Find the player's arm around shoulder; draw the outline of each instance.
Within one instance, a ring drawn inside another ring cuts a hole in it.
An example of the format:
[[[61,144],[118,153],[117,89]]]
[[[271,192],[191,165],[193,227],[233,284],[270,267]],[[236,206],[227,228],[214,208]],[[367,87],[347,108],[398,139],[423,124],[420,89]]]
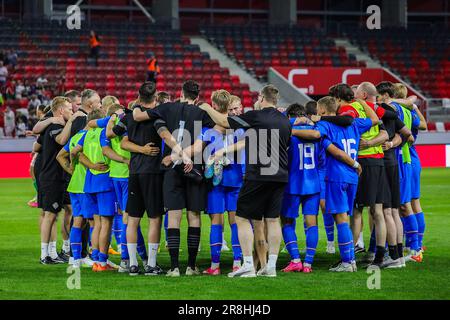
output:
[[[133,119],[137,122],[141,122],[146,121],[151,119],[151,117],[148,111],[145,111],[143,110],[139,107],[134,107],[132,115],[133,115]]]
[[[108,139],[112,139],[116,137],[116,134],[114,133],[113,129],[115,125],[115,121],[116,121],[118,115],[115,113],[113,113],[110,117],[107,124],[106,129],[106,136]]]
[[[228,121],[228,117],[226,114],[222,114],[212,108],[209,104],[205,103],[203,103],[198,107],[207,113],[216,124],[224,128],[230,128],[230,125]]]
[[[380,122],[380,121],[377,115],[373,109],[363,100],[358,99],[357,101],[362,105],[367,116],[372,122],[372,126],[378,125]]]
[[[321,130],[321,126],[319,123],[320,119],[321,118],[317,116],[313,116],[312,120],[316,122],[317,122],[316,126],[312,126],[310,125],[315,123],[313,122],[303,122],[303,117],[301,118],[297,118],[295,122],[294,121],[292,131],[292,136],[294,136],[298,138],[309,140],[315,140],[320,139],[323,135],[324,132],[323,127]],[[312,127],[310,128],[312,129],[299,129],[297,125],[306,124]]]
[[[340,149],[330,142],[330,143],[327,144],[326,149],[328,153],[339,161],[344,163],[352,167],[357,171],[357,172],[359,176],[362,172],[362,168],[360,164],[355,160],[354,160],[346,153],[342,150]]]

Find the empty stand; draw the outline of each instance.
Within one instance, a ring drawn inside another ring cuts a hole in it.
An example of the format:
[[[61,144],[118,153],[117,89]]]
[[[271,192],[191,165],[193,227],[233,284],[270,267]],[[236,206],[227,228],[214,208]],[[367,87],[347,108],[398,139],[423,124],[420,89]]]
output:
[[[377,60],[386,67],[393,70],[421,91],[428,97],[439,98],[450,97],[450,53],[449,30],[444,28],[434,28],[427,26],[418,26],[410,25],[407,30],[403,29],[391,29],[371,30],[369,31],[364,28],[347,28],[345,34],[352,42],[363,50],[369,53],[371,57]]]
[[[272,66],[365,66],[365,64],[357,62],[355,57],[348,55],[343,47],[336,47],[334,41],[326,36],[324,32],[318,29],[301,27],[270,27],[266,25],[254,25],[250,26],[202,26],[200,32],[212,43],[260,80],[267,80],[267,69]]]

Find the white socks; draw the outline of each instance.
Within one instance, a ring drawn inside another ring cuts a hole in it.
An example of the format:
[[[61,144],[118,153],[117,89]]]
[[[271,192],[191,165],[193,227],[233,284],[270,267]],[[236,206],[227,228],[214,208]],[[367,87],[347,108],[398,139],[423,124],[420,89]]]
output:
[[[129,254],[129,259],[130,267],[133,266],[138,266],[137,257],[137,243],[127,243],[127,246]]]
[[[148,243],[148,264],[150,267],[154,267],[156,266],[156,262],[159,244],[160,243]]]
[[[56,259],[58,257],[56,245],[56,241],[53,241],[48,244],[48,254],[52,259]]]
[[[41,259],[44,259],[49,255],[48,250],[49,244],[47,243],[41,243]]]
[[[70,240],[63,240],[62,252],[63,251],[67,253],[70,251]]]
[[[243,267],[248,269],[252,269],[252,268],[254,269],[253,257],[251,256],[244,256],[243,259]]]
[[[358,240],[357,245],[361,247],[364,247],[364,243],[363,232],[360,232],[360,234]]]
[[[215,263],[211,262],[211,269],[215,269],[219,268],[220,264],[221,263]]]
[[[278,256],[279,255],[269,255],[268,263],[267,264],[268,268],[276,268],[276,264]]]

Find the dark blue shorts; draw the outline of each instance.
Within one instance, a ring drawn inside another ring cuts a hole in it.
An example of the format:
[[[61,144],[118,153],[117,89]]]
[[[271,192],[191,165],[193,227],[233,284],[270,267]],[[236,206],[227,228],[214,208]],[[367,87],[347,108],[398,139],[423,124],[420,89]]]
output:
[[[85,193],[86,197],[85,206],[86,209],[89,214],[98,215],[107,217],[111,216],[111,217],[115,215],[116,209],[115,202],[116,204],[116,199],[115,192],[112,190],[109,191],[96,193]]]
[[[122,211],[122,212],[126,211],[127,202],[128,200],[128,180],[118,180],[112,179],[118,206]]]
[[[326,199],[325,197],[326,205],[326,212],[330,214],[337,214],[346,213],[350,216],[352,215],[357,189],[357,185],[355,184],[344,183],[340,182],[326,181]]]
[[[218,185],[209,192],[207,197],[208,201],[207,206],[207,214],[220,214],[226,212],[224,211],[231,212],[235,212],[237,209],[237,203],[240,187],[227,187]]]
[[[399,164],[400,186],[400,202],[402,205],[411,202],[412,196],[412,189],[411,191],[412,185],[412,167],[410,163],[401,163]]]
[[[86,219],[92,219],[93,217],[93,213],[86,209],[85,205],[86,201],[86,194],[82,193],[69,193],[71,201],[72,207],[72,211],[73,217],[79,217],[81,216]]]
[[[281,216],[288,218],[297,218],[299,215],[299,210],[300,204],[302,207],[302,215],[318,215],[319,208],[320,202],[320,193],[310,195],[298,195],[284,194],[281,212]]]
[[[325,199],[326,183],[325,185],[326,170],[319,170],[320,187],[320,200]]]
[[[412,158],[412,164],[411,162],[412,167],[411,186],[411,198],[414,199],[419,199],[420,197],[420,186],[421,166],[420,160],[416,159],[417,158]]]

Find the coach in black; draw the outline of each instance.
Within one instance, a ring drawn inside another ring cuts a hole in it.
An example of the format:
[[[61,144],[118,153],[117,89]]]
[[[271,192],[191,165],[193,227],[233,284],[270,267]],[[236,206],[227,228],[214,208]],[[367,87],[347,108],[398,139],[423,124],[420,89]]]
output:
[[[206,185],[202,177],[202,163],[193,165],[190,157],[181,152],[181,147],[187,147],[193,144],[196,138],[201,132],[201,126],[212,127],[216,125],[205,112],[195,105],[200,91],[199,86],[195,81],[189,80],[183,84],[180,102],[166,103],[145,112],[135,108],[133,114],[135,121],[143,121],[151,119],[159,119],[155,122],[158,132],[165,142],[164,159],[165,168],[164,179],[164,204],[169,213],[168,230],[168,245],[171,258],[171,269],[166,275],[171,276],[179,276],[180,223],[182,216],[182,210],[186,207],[189,227],[187,239],[188,245],[188,266],[186,270],[186,275],[199,275],[200,273],[196,265],[196,260],[200,238],[200,213],[205,210],[207,193]],[[177,153],[181,153],[184,164],[176,162],[173,166],[171,159],[172,150]]]
[[[276,265],[281,239],[281,230],[279,218],[284,191],[288,178],[288,148],[291,135],[291,126],[288,119],[276,109],[278,97],[278,89],[271,85],[267,85],[261,91],[254,110],[238,116],[228,117],[216,111],[206,103],[200,107],[206,111],[215,122],[222,127],[236,129],[241,128],[246,129],[246,171],[244,183],[239,194],[236,217],[240,244],[243,252],[244,262],[243,266],[235,272],[230,273],[228,277],[256,277],[253,261],[252,252],[254,237],[249,219],[257,221],[263,219],[267,226],[267,233],[269,248],[269,259],[266,266],[258,271],[258,275],[276,277]],[[248,143],[256,136],[256,143]]]
[[[144,263],[145,275],[159,275],[163,273],[162,269],[156,264],[156,256],[160,240],[161,230],[161,218],[164,213],[163,196],[163,173],[160,168],[161,160],[161,147],[162,141],[154,125],[155,120],[140,122],[135,121],[131,112],[127,112],[123,118],[112,129],[114,135],[123,137],[120,148],[131,152],[128,186],[128,198],[126,210],[128,214],[127,229],[127,244],[130,260],[129,274],[133,276],[139,274],[137,259],[137,232],[140,221],[146,210],[149,221],[149,231],[148,235],[149,251],[149,264]],[[154,109],[156,105],[156,86],[154,82],[146,82],[139,88],[139,99],[134,108],[143,112]],[[113,113],[112,118],[117,116]]]

